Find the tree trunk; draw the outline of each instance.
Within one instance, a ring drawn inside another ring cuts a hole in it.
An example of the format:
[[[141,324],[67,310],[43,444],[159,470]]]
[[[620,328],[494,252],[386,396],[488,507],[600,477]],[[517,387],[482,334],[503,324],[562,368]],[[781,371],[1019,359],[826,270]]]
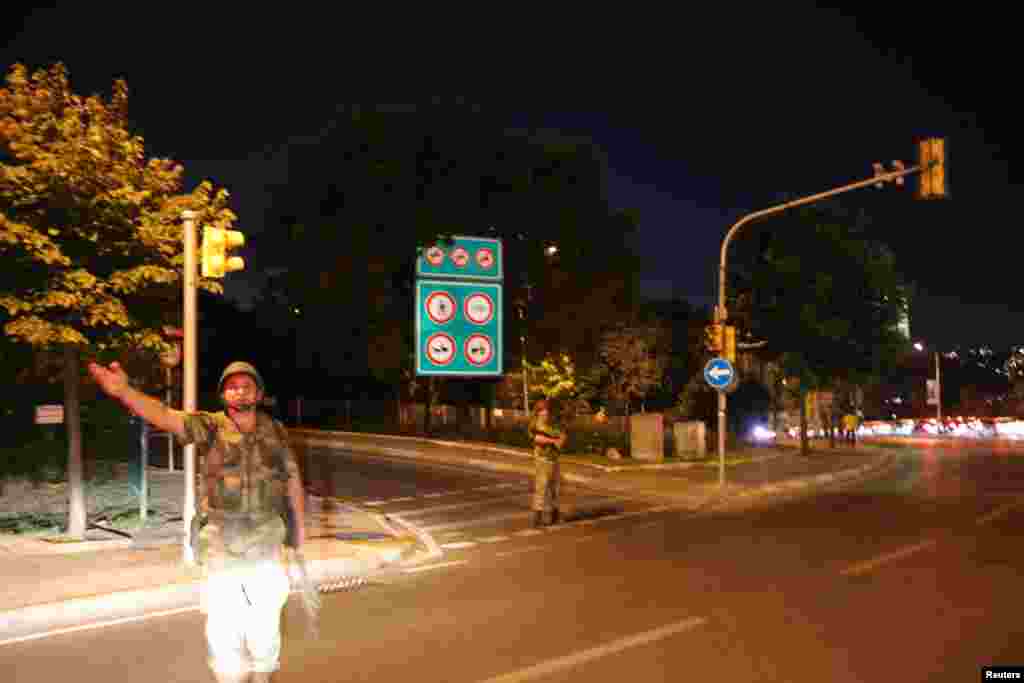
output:
[[[801,449],[801,455],[806,457],[809,453],[809,447],[807,429],[808,429],[806,404],[807,390],[801,386],[800,393],[800,427]]]
[[[64,410],[67,430],[68,446],[68,463],[67,467],[68,495],[67,535],[73,538],[84,539],[86,530],[87,514],[84,491],[79,392],[79,353],[76,347],[70,344],[64,346],[64,383],[65,403]]]

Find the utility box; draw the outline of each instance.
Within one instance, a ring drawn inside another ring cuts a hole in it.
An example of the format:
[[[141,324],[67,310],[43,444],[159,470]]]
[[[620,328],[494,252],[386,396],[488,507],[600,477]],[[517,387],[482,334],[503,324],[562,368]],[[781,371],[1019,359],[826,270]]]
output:
[[[664,419],[661,413],[643,413],[630,417],[631,426],[630,433],[630,447],[632,457],[641,460],[659,462],[663,462],[665,449],[664,436]]]
[[[706,431],[706,424],[702,421],[690,421],[686,422],[678,422],[673,425],[673,434],[675,445],[676,456],[681,459],[692,460],[702,459],[706,457],[707,450]]]

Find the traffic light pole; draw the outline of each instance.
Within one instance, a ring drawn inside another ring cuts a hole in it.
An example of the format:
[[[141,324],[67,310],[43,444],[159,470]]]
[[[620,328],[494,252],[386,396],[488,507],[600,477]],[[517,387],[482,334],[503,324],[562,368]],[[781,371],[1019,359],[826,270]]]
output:
[[[184,310],[183,404],[182,408],[185,413],[195,412],[197,406],[197,312],[196,299],[197,277],[197,236],[195,224],[195,212],[188,210],[183,212],[184,226],[184,290],[183,294]],[[195,444],[190,444],[184,447],[184,499],[183,503],[184,543],[184,561],[187,566],[194,566],[196,561],[192,551],[191,536],[191,526],[195,511]]]
[[[846,192],[895,180],[920,171],[922,166],[914,166],[899,171],[878,174],[870,178],[762,210],[746,215],[734,224],[726,234],[721,247],[718,280],[718,302],[714,314],[714,322],[725,325],[728,318],[726,306],[726,275],[728,246],[739,229],[754,220],[800,206],[810,204]],[[725,392],[720,390],[718,394],[718,444],[719,466],[719,487],[725,487],[725,453],[727,410],[727,397]]]

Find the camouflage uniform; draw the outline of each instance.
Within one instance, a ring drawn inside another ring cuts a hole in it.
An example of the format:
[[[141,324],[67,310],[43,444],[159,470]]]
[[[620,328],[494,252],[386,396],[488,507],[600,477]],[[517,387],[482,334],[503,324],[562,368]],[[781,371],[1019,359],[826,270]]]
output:
[[[554,515],[559,506],[560,472],[559,461],[560,449],[557,445],[549,444],[540,445],[535,443],[534,439],[539,434],[554,438],[558,438],[565,434],[563,430],[553,423],[538,416],[534,416],[530,421],[528,429],[531,441],[534,445],[535,473],[535,484],[532,508],[535,512]]]
[[[198,560],[206,570],[207,578],[203,591],[203,607],[207,615],[206,631],[211,666],[216,672],[230,675],[277,670],[280,652],[280,614],[289,594],[290,582],[280,554],[286,534],[285,519],[289,481],[300,477],[284,428],[270,417],[257,411],[255,431],[242,434],[224,412],[212,413],[200,412],[183,415],[185,434],[183,444],[195,443],[202,448],[201,466],[197,468],[198,511],[207,521],[198,536]]]

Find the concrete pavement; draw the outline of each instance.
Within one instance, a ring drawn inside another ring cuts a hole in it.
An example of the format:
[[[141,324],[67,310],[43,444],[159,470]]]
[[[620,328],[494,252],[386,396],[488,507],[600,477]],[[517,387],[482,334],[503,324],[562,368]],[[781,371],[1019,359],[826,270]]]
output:
[[[182,565],[180,537],[165,537],[146,546],[126,539],[78,544],[56,544],[16,537],[0,537],[0,557],[6,578],[0,589],[0,643],[30,639],[42,633],[75,628],[84,621],[105,622],[135,619],[147,614],[198,609],[199,576]],[[563,477],[589,487],[662,501],[685,510],[708,510],[734,502],[788,494],[813,487],[861,477],[888,465],[893,455],[872,448],[820,450],[805,458],[790,450],[760,449],[749,459],[729,466],[725,488],[718,487],[718,468],[706,464],[678,463],[654,467],[600,466],[569,456],[563,463]],[[398,520],[343,504],[331,517],[329,533],[324,533],[322,515],[310,514],[306,554],[312,577],[320,583],[368,576],[438,557],[441,552],[431,538]],[[293,436],[311,446],[325,445],[388,457],[522,474],[533,473],[529,452],[486,444],[292,429]]]

